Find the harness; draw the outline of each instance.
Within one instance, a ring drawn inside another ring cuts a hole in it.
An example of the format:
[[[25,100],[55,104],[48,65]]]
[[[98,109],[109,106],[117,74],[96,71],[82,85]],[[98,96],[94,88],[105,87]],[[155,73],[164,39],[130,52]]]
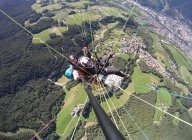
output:
[[[86,57],[82,57],[79,59],[79,63],[85,68],[89,68],[87,69],[91,68],[94,68],[94,64],[92,60],[90,58]]]
[[[87,72],[93,75],[97,73],[97,70],[94,64],[94,63],[90,58],[86,57],[81,57],[79,60],[79,64],[86,69]]]

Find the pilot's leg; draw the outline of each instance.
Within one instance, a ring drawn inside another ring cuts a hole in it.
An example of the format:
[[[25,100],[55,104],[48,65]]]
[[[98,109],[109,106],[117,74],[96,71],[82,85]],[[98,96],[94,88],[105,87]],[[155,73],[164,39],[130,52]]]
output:
[[[124,73],[125,72],[119,71],[121,70],[113,66],[109,66],[105,68],[105,72],[106,76],[108,74],[113,74],[123,77],[129,77],[129,75]]]

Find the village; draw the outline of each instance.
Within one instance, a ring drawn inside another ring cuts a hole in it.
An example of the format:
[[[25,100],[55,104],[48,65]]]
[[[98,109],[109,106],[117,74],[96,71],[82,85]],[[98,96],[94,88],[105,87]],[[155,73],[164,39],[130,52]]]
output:
[[[137,52],[137,50],[139,50],[139,54],[138,52],[139,58],[144,60],[148,66],[156,70],[165,77],[166,77],[170,78],[171,76],[163,67],[158,64],[157,60],[154,59],[151,54],[150,54],[146,51],[147,47],[146,45],[141,42],[136,38],[132,38],[129,40],[125,38],[123,38],[121,42],[124,44],[125,44],[121,49],[120,47],[120,52],[123,53],[129,53],[127,54],[131,55]]]
[[[119,48],[119,53],[126,53],[130,55],[134,55],[138,52],[139,57],[140,61],[142,59],[146,62],[147,66],[148,66],[156,70],[165,77],[170,78],[171,78],[171,74],[168,73],[165,68],[164,68],[159,64],[158,63],[156,59],[150,54],[145,50],[147,50],[147,46],[136,38],[137,37],[132,37],[131,39],[125,38],[122,39],[121,42],[123,44],[121,48]],[[174,64],[170,66],[172,67],[171,68],[175,71],[177,70],[177,68],[175,64]],[[109,43],[108,45],[111,49],[114,45],[113,43]],[[100,42],[98,45],[99,46],[102,48],[102,46],[105,44]]]
[[[180,48],[186,55],[190,57],[192,54],[191,45],[192,47],[192,31],[190,27],[183,22],[164,15],[160,13],[157,13],[153,10],[149,8],[142,6],[138,3],[132,0],[128,0],[121,4],[132,3],[149,14],[150,15],[145,16],[142,14],[139,15],[139,18],[145,21],[147,21],[148,26],[153,30],[157,32],[159,35],[163,36],[167,36],[168,38],[175,46]]]

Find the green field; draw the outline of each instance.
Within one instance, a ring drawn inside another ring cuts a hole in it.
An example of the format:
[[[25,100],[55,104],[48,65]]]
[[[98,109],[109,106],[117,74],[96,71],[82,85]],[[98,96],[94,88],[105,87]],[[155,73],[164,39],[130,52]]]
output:
[[[175,48],[173,46],[167,45],[167,47],[171,52],[178,66],[180,67],[184,66],[188,69],[190,69],[190,66],[182,54]]]
[[[111,23],[106,26],[109,28],[113,28],[119,23],[117,22],[113,22],[115,23]]]
[[[41,43],[39,39],[41,39],[44,42],[50,39],[49,33],[50,34],[50,31],[52,28],[49,28],[50,29],[45,30],[38,34],[35,34],[33,35],[33,43]],[[40,38],[38,39],[38,38]]]
[[[80,85],[78,85],[70,90],[71,91],[67,91],[67,94],[65,98],[65,102],[64,105],[61,110],[57,116],[56,123],[56,131],[61,137],[61,139],[65,139],[68,134],[70,133],[77,123],[78,117],[77,117],[72,120],[72,116],[70,114],[75,106],[75,105],[82,104],[84,103],[87,97],[87,95],[84,90],[83,86],[79,84]],[[110,112],[110,108],[109,110],[108,106],[109,105],[112,111],[114,111],[115,107],[116,109],[120,107],[122,107],[121,106],[114,95],[109,99],[107,99],[107,102],[102,102],[101,105],[105,111],[109,113]],[[123,104],[124,104],[128,101],[129,97],[127,94],[123,94],[118,100]],[[90,114],[89,119],[88,117],[87,122],[89,122],[95,119],[96,119],[93,110]],[[100,93],[98,88],[97,91],[93,91],[94,95],[95,94],[99,93],[102,94],[107,91],[106,90],[100,91]],[[132,92],[129,88],[125,89],[129,92]],[[82,116],[81,119],[81,120],[85,120]],[[71,122],[69,126],[69,124],[70,120]],[[108,101],[108,105],[107,104]],[[114,105],[114,107],[112,106]],[[113,105],[112,104],[113,102]]]
[[[153,39],[153,43],[152,48],[156,49],[155,50],[155,56],[157,56],[157,62],[163,67],[167,66],[169,67],[172,63],[172,62],[169,57],[167,53],[163,48],[161,42],[161,40],[157,34],[150,32],[150,34]]]
[[[116,39],[120,39],[120,37],[129,37],[129,35],[125,33],[120,29],[114,29],[111,34],[113,36],[118,38]]]
[[[181,76],[186,83],[188,83],[192,88],[192,76],[188,70],[185,66],[181,66],[183,67],[180,67],[179,71]]]
[[[160,109],[164,110],[164,107],[170,107],[172,104],[172,98],[170,94],[166,94],[168,93],[168,90],[165,88],[160,88],[162,89],[158,89],[161,91],[157,91],[157,94],[156,107],[162,108]],[[158,121],[159,122],[163,116],[165,114],[161,111],[156,109],[154,117],[154,121]]]
[[[147,22],[146,20],[142,20],[142,19],[136,17],[135,20],[142,26],[144,26],[148,23]]]
[[[169,60],[165,57],[165,53],[156,52],[155,55],[156,57],[157,55],[157,62],[163,67],[165,67],[165,65],[169,65],[168,62]],[[163,64],[163,62],[164,62],[164,63]]]
[[[121,11],[116,8],[112,7],[102,6],[95,6],[91,8],[91,10],[95,10],[98,11],[99,14],[103,16],[101,17],[112,16],[120,17],[124,18],[124,16],[123,16]]]
[[[84,1],[80,0],[79,2],[75,2],[71,3],[66,2],[66,6],[67,4],[68,6],[76,8],[79,7],[83,8],[85,4],[89,4],[89,5],[94,3],[88,1]]]
[[[87,13],[76,13],[76,14],[68,16],[67,20],[65,21],[69,24],[82,25],[80,24],[84,21],[95,21],[101,18],[99,17],[101,16],[95,15],[94,16],[90,13],[91,14]]]
[[[66,12],[60,11],[62,12],[58,12],[54,15],[56,16],[53,16],[53,19],[57,20],[58,22],[64,19],[66,19],[66,18],[68,15],[68,10],[64,11]]]
[[[151,89],[149,88],[142,88],[141,85],[145,86],[150,87],[151,83],[154,82],[158,84],[159,82],[159,78],[155,76],[152,74],[150,74],[142,73],[139,66],[137,66],[134,68],[134,72],[132,76],[132,83],[130,84],[133,84],[136,92],[139,93],[147,93],[151,91]]]
[[[32,9],[38,13],[42,13],[45,9],[50,10],[56,10],[61,8],[61,5],[59,3],[47,5],[48,6],[41,7],[41,4],[38,4],[36,3],[32,5]]]
[[[32,5],[31,7],[34,11],[38,12],[36,10],[40,9],[41,8],[41,4],[36,3]]]
[[[124,60],[128,60],[130,57],[130,55],[126,54],[118,54],[117,56],[124,59]]]
[[[153,39],[153,46],[152,47],[157,51],[162,51],[163,49],[161,45],[161,41],[160,40],[159,35],[155,34],[157,33],[150,32],[150,34]]]
[[[76,105],[82,104],[86,101],[87,95],[84,90],[83,86],[79,84],[80,85],[78,85],[70,90],[69,92],[68,90],[66,97],[65,96],[65,101],[64,105],[61,110],[57,116],[56,123],[56,131],[59,135],[63,136],[64,130],[65,132],[65,133],[64,136],[71,132],[71,131],[75,125],[78,118],[77,116],[74,120],[73,120],[71,124],[66,131],[65,130],[65,129],[68,125],[72,118],[71,114],[70,114],[75,106]]]
[[[104,44],[106,45],[110,43],[112,43],[114,45],[121,46],[123,44],[119,41],[118,40],[117,38],[111,39],[113,38],[107,38],[109,39],[105,40]]]
[[[191,118],[192,120],[192,111],[189,112]]]
[[[177,99],[176,101],[179,106],[183,109],[186,109],[186,107],[182,104],[180,99]]]
[[[117,100],[118,100],[123,104],[124,104],[128,101],[129,97],[128,95],[124,93],[122,96],[121,95],[119,99],[118,99],[113,95],[111,98],[111,102],[110,99],[107,99],[109,105],[112,111],[114,112],[115,108],[117,109],[117,108],[121,107],[121,106]],[[106,102],[103,102],[102,105],[103,109],[107,112],[109,113],[110,111]],[[130,92],[128,88],[127,91],[129,91]],[[114,104],[114,108],[113,106]]]
[[[55,30],[56,35],[60,36],[61,34],[62,33],[66,31],[67,31],[67,27],[53,27],[55,28],[50,28],[41,32],[38,34],[34,34],[33,37],[33,43],[42,43],[38,40],[41,39],[44,43],[45,42],[50,39],[50,32],[51,34],[52,30]],[[38,37],[39,39],[37,39]]]

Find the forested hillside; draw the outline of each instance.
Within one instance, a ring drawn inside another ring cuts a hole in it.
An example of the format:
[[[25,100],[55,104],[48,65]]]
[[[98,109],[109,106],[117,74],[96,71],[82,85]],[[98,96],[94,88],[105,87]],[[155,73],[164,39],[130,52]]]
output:
[[[51,75],[62,75],[67,65],[63,65],[67,62],[57,56],[60,60],[58,62],[55,58],[55,54],[47,49],[45,45],[39,44],[32,44],[32,36],[28,34],[21,28],[11,21],[6,17],[4,15],[0,14],[0,61],[0,98],[1,102],[0,109],[0,130],[1,128],[0,138],[11,139],[21,139],[32,138],[35,133],[44,127],[43,123],[47,123],[52,120],[53,122],[46,131],[40,134],[43,139],[46,139],[48,136],[51,137],[53,131],[55,131],[55,117],[58,112],[59,111],[65,97],[65,92],[59,87],[47,81],[47,79],[51,77]],[[34,2],[34,0],[27,1],[23,0],[8,0],[4,1],[0,1],[0,8],[5,11],[11,16],[21,24],[24,25],[24,21],[25,21],[30,17],[28,16],[35,13],[31,8],[31,6]],[[16,134],[12,137],[1,134],[6,133],[9,132],[13,132]],[[69,48],[69,52],[72,52],[78,49]],[[27,129],[25,131],[17,131],[21,128]],[[55,38],[55,44],[57,44],[57,38]],[[53,134],[53,138],[58,136],[55,134]],[[31,132],[30,129],[35,130]],[[68,53],[66,50],[66,55]]]
[[[144,6],[150,7],[151,8],[160,12],[161,11],[170,16],[177,18],[179,18],[186,21],[189,20],[190,22],[187,23],[190,23],[192,26],[191,21],[192,22],[192,13],[190,12],[192,8],[192,4],[191,0],[138,0],[138,2]]]
[[[54,76],[61,75],[67,66],[66,61],[52,51],[46,48],[46,46],[42,44],[32,44],[32,36],[28,34],[8,19],[1,15],[1,19],[0,25],[2,29],[0,32],[0,36],[2,36],[0,42],[0,46],[1,52],[0,56],[1,61],[0,63],[1,67],[0,76],[0,94],[7,94],[14,93],[27,82],[35,78],[47,77],[51,76],[50,78]],[[75,30],[75,26],[70,26],[68,32],[66,32],[67,37],[56,37],[51,41],[47,41],[48,44],[55,47],[55,49],[63,53],[67,56],[69,52],[70,53],[74,52],[74,50],[82,49],[74,44],[70,38],[72,35],[77,41],[77,44],[81,46],[82,42],[78,41],[80,39],[78,36],[80,34],[77,28]],[[22,3],[22,0],[21,3],[10,5],[13,10],[15,9],[16,12],[10,12],[15,14],[15,16],[11,14],[10,15],[23,24],[24,20],[26,20],[26,14],[30,15],[31,11],[30,10],[30,2],[28,5],[29,7],[22,8],[23,5],[26,5],[26,3]],[[53,19],[50,21],[43,20],[38,23],[40,25],[33,25],[36,27],[29,27],[32,33],[38,32],[48,28],[48,26],[53,26],[50,22],[54,22],[55,25],[56,23]],[[69,48],[66,51],[62,52],[61,47],[65,47]],[[7,6],[10,2],[8,1],[7,3],[3,3],[3,6]],[[74,37],[76,33],[78,37]],[[24,9],[29,10],[25,12]],[[56,59],[55,56],[59,58],[60,59]]]

